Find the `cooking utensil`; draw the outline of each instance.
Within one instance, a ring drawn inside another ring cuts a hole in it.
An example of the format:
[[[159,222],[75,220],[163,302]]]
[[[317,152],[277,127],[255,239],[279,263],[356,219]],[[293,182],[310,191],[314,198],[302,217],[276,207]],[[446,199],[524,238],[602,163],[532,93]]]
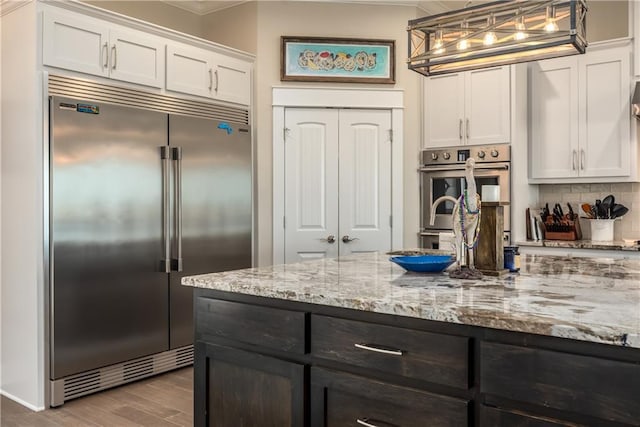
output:
[[[619,204],[615,204],[615,206],[611,209],[611,213],[610,218],[613,219],[624,216],[628,211],[628,208],[623,205]]]
[[[611,209],[615,203],[615,197],[611,194],[607,196],[602,200],[601,205],[603,213],[603,218],[607,219],[608,218],[609,218],[611,213]]]
[[[602,218],[601,209],[601,203],[602,203],[600,199],[596,199],[595,204],[595,212],[596,210],[595,217],[596,219],[600,219]]]
[[[592,219],[594,218],[593,211],[593,205],[587,203],[583,203],[581,206],[581,207],[583,211],[587,216],[588,218]]]

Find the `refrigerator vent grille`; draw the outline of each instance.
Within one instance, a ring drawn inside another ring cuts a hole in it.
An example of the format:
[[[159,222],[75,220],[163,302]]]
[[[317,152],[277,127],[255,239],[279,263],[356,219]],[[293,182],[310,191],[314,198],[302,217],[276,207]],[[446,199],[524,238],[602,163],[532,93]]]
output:
[[[70,376],[63,379],[64,383],[63,391],[64,396],[60,403],[92,393],[148,377],[156,374],[191,365],[193,361],[193,346],[188,346],[114,365]],[[59,401],[60,396],[52,396],[52,401]]]
[[[48,75],[49,95],[55,95],[78,98],[95,101],[168,113],[207,118],[224,121],[228,121],[236,123],[249,124],[249,113],[247,109],[195,101],[133,89],[120,87],[66,76]]]

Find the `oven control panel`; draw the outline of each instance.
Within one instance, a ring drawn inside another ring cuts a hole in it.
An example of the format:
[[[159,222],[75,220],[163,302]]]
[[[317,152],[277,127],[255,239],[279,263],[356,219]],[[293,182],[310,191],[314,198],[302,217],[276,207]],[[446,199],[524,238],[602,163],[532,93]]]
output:
[[[483,146],[464,147],[458,146],[445,148],[429,149],[423,150],[421,154],[421,161],[422,165],[436,165],[459,164],[465,163],[468,158],[474,158],[477,163],[502,162],[510,162],[510,145]]]

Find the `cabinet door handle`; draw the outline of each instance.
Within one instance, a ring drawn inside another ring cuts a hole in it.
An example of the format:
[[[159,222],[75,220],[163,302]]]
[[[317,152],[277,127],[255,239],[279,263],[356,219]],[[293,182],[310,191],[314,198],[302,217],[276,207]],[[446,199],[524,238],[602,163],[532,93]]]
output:
[[[461,119],[459,119],[459,139],[462,140],[463,136],[463,129],[462,131],[463,125],[463,120]]]
[[[214,89],[217,94],[218,88],[219,78],[218,74],[218,70],[216,70],[215,73],[215,87]]]
[[[101,51],[102,57],[103,68],[108,68],[108,44],[109,43],[105,42],[102,48],[102,53]]]
[[[470,131],[470,121],[467,117],[466,122],[466,136],[467,140],[469,139]]]
[[[116,46],[115,43],[112,47],[111,52],[112,50],[112,69],[115,70],[117,65],[117,53]]]
[[[575,150],[573,150],[572,155],[572,170],[574,170],[575,171],[577,167],[577,151]]]
[[[580,162],[581,166],[581,170],[584,170],[585,168],[585,150],[583,149],[581,149],[581,160]]]
[[[390,355],[401,356],[404,354],[404,351],[395,349],[387,349],[375,346],[371,344],[359,344],[357,343],[353,345],[357,348],[369,351],[381,353]]]
[[[213,86],[213,71],[211,67],[209,70],[209,84],[208,88],[210,92],[211,91]]]
[[[368,418],[358,418],[357,420],[356,418],[356,423],[366,427],[381,427],[385,426],[390,427],[397,427],[397,425],[370,419]]]

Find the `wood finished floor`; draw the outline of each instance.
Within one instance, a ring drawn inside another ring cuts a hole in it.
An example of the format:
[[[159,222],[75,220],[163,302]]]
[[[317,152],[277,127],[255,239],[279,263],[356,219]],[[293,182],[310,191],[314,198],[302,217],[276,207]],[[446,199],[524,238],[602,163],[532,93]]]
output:
[[[95,426],[116,427],[138,426],[169,427],[193,425],[193,369],[188,367],[126,385],[69,401],[59,408],[52,408],[39,412],[33,412],[2,395],[0,403],[0,427],[51,427],[66,426],[91,427]]]

